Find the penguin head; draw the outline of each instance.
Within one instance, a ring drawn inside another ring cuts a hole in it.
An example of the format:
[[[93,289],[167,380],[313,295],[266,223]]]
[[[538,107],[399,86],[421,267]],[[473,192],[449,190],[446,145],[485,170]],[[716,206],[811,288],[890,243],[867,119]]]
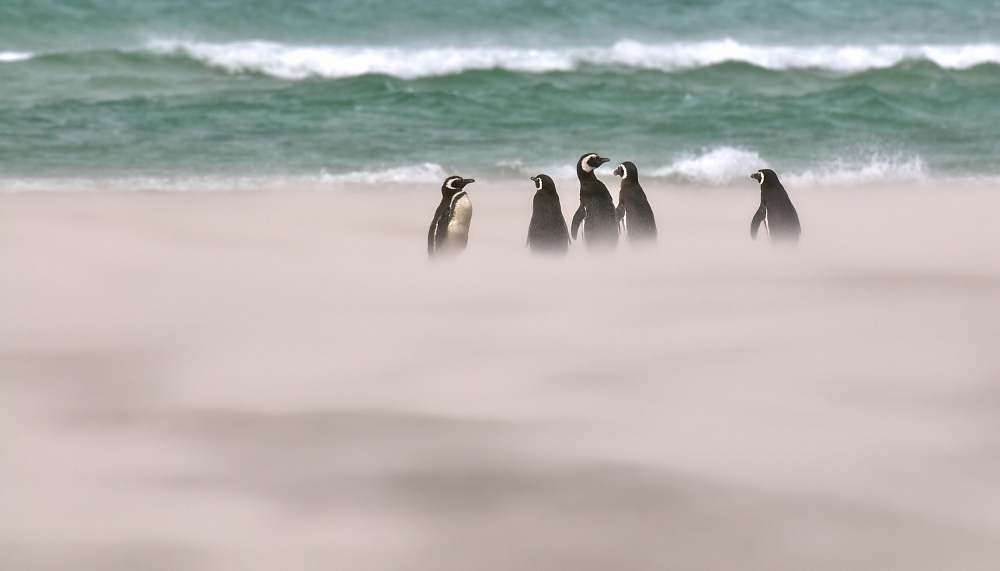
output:
[[[555,186],[553,181],[548,175],[540,174],[536,176],[530,178],[535,184],[536,190],[540,191],[544,189],[545,190],[550,190],[555,191]]]
[[[613,174],[621,177],[623,181],[629,179],[633,182],[637,182],[638,175],[636,166],[631,162],[627,161],[620,164]]]
[[[461,190],[467,185],[475,182],[475,180],[470,178],[464,178],[460,176],[451,176],[445,180],[443,185],[442,190]]]
[[[601,165],[609,161],[610,159],[601,157],[595,153],[587,153],[582,156],[578,162],[577,168],[578,172],[591,173]]]
[[[777,175],[770,169],[762,169],[755,173],[751,175],[751,179],[752,178],[762,185],[766,183],[777,183],[778,181]]]

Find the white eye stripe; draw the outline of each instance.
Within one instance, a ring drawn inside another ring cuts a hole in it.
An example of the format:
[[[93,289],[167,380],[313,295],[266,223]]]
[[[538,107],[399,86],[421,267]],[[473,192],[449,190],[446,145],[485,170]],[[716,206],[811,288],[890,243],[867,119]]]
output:
[[[597,154],[591,154],[582,158],[580,165],[582,169],[586,172],[592,172],[595,167],[589,165],[589,161],[593,158],[597,157]]]
[[[627,178],[629,173],[628,172],[627,168],[624,164],[620,164],[619,167],[622,171],[622,179],[623,179]]]

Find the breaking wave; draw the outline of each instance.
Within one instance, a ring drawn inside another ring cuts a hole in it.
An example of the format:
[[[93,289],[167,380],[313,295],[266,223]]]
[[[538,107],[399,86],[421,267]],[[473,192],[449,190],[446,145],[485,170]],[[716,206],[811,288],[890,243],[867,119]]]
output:
[[[906,181],[922,181],[929,178],[922,159],[918,156],[905,157],[901,155],[891,156],[876,153],[866,162],[850,162],[839,159],[821,167],[791,173],[781,179],[791,183],[806,186],[817,186],[856,184],[865,184]]]
[[[0,52],[0,63],[8,63],[13,62],[24,61],[33,58],[35,54],[24,52]]]
[[[150,43],[144,50],[158,54],[181,55],[233,73],[259,73],[283,79],[304,79],[310,77],[339,78],[381,74],[407,79],[458,74],[464,71],[498,69],[528,73],[572,71],[586,65],[613,66],[669,72],[715,65],[726,62],[742,62],[770,70],[815,69],[846,73],[891,67],[908,60],[926,60],[946,69],[964,69],[986,63],[1000,63],[1000,44],[937,45],[817,46],[764,46],[743,44],[731,39],[691,43],[649,44],[626,40],[607,47],[532,49],[509,47],[451,47],[429,48],[327,46],[296,46],[264,41],[220,43],[161,40]]]
[[[783,182],[803,186],[825,186],[855,184],[866,184],[903,181],[921,181],[930,177],[920,156],[887,155],[875,152],[867,161],[853,161],[837,159],[823,165],[779,172],[779,177]],[[663,167],[651,170],[646,176],[666,179],[670,181],[720,186],[741,182],[760,168],[770,168],[769,163],[756,152],[732,147],[719,147],[704,152],[700,155],[688,154]]]
[[[442,183],[449,175],[440,165],[433,163],[424,163],[420,165],[405,166],[374,171],[356,171],[338,174],[330,174],[325,170],[320,173],[320,180],[326,183],[359,184],[415,183]]]
[[[868,160],[852,161],[839,158],[821,165],[779,171],[779,177],[784,182],[801,186],[826,186],[924,180],[930,178],[923,160],[918,156],[889,155],[875,152]],[[665,166],[647,169],[640,165],[640,178],[654,178],[668,183],[722,186],[749,182],[749,175],[762,168],[772,168],[770,162],[760,156],[759,152],[728,146],[722,146],[695,153],[685,153]],[[520,161],[497,163],[502,178],[518,178],[541,173],[547,174],[556,180],[569,181],[576,179],[575,166],[569,163],[542,167],[524,164]],[[610,174],[602,170],[598,175],[607,178]]]
[[[332,185],[439,184],[450,174],[435,162],[384,169],[331,173],[324,170],[317,175],[267,176],[203,176],[99,178],[52,178],[12,179],[0,177],[0,194],[11,193],[56,191],[93,192],[107,191],[116,192],[246,192],[264,189],[283,189],[322,188]],[[789,187],[839,186],[904,182],[920,182],[934,179],[919,156],[891,156],[877,153],[866,161],[847,161],[838,159],[821,166],[784,170],[776,169],[782,182]],[[729,147],[719,147],[697,155],[686,155],[667,166],[643,172],[640,164],[640,176],[658,180],[669,184],[719,186],[752,184],[749,175],[769,165],[755,152]],[[550,165],[541,169],[514,162],[502,164],[499,172],[483,173],[472,167],[463,173],[478,179],[516,181],[528,188],[528,175],[544,173],[571,187],[577,181],[573,164]],[[617,179],[607,171],[598,173],[613,191],[617,188]],[[997,177],[960,177],[956,180],[997,182]]]
[[[667,178],[683,181],[716,185],[724,185],[738,179],[747,177],[761,168],[767,168],[768,164],[756,152],[730,147],[720,147],[705,152],[699,156],[691,155],[685,155],[669,165],[651,171],[648,176]]]

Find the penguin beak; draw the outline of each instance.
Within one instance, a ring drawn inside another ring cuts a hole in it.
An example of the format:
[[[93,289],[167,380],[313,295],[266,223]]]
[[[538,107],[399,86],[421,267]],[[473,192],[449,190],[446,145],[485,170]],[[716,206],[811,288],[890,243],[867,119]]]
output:
[[[621,176],[623,175],[623,171],[621,167],[622,166],[620,166],[616,168],[616,170],[612,173],[616,176]]]
[[[534,182],[537,182],[537,178],[536,176],[532,176],[531,178],[530,176],[530,180]]]
[[[762,177],[761,173],[758,172],[751,175],[751,178],[760,183],[762,182]]]
[[[610,159],[608,158],[598,157],[597,159],[601,165],[602,164],[603,164],[610,161]]]
[[[466,185],[470,184],[475,182],[475,179],[467,178],[463,178],[463,183]]]

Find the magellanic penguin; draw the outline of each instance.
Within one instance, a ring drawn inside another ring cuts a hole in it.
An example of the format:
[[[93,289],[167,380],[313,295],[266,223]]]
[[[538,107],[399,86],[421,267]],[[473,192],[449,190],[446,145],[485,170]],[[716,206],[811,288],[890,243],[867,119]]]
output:
[[[540,174],[530,179],[535,183],[536,191],[533,200],[533,211],[529,226],[527,238],[527,245],[534,253],[548,253],[563,254],[567,252],[570,240],[567,225],[561,209],[560,200],[553,181],[550,177],[544,174]]]
[[[445,180],[441,189],[442,193],[442,199],[436,211],[428,233],[428,254],[432,256],[448,254],[457,254],[466,248],[472,213],[472,205],[464,189],[465,186],[476,181],[458,176],[451,176]]]
[[[574,240],[582,224],[583,236],[588,248],[613,248],[617,246],[619,233],[614,203],[610,193],[604,183],[597,179],[594,170],[609,160],[594,153],[586,153],[579,159],[576,169],[580,184],[580,206],[572,219],[571,234]]]
[[[614,172],[614,174],[621,177],[621,182],[618,206],[616,210],[617,220],[630,242],[655,242],[657,234],[654,216],[645,194],[639,183],[637,169],[632,162],[622,162]]]
[[[764,222],[766,230],[773,241],[798,242],[801,231],[800,224],[797,213],[790,200],[787,193],[772,170],[768,169],[762,169],[750,176],[760,183],[761,195],[760,205],[752,220],[750,229],[752,238],[756,239],[757,234],[760,223]]]

